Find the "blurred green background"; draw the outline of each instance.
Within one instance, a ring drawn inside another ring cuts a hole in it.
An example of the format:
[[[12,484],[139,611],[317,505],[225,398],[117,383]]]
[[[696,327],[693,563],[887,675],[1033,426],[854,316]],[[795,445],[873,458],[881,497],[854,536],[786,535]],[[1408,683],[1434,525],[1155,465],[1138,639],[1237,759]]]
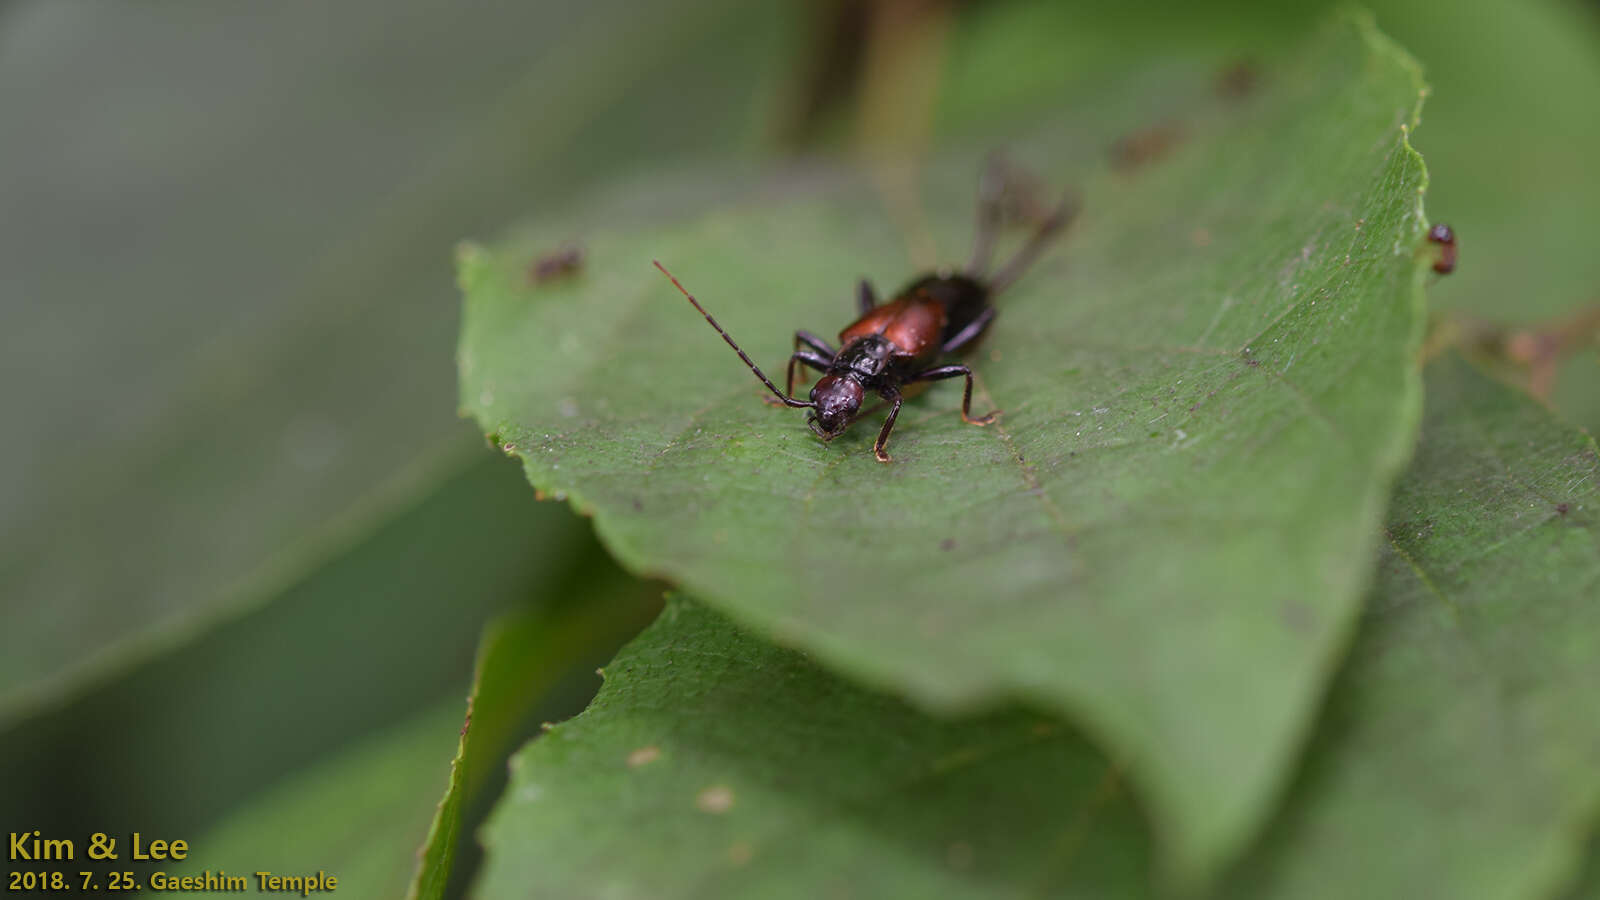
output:
[[[563,504],[537,504],[514,465],[493,455],[455,409],[453,246],[464,237],[490,237],[519,217],[582,218],[585,195],[616,183],[682,178],[672,215],[718,203],[712,181],[680,174],[766,166],[798,153],[847,154],[870,142],[1002,142],[1065,84],[1121,58],[1131,67],[1159,54],[1225,60],[1266,56],[1325,12],[1324,3],[738,3],[729,1],[468,3],[421,0],[235,4],[10,0],[0,14],[0,353],[7,438],[0,445],[0,758],[7,776],[0,811],[6,830],[142,832],[243,848],[242,865],[306,858],[291,823],[318,809],[328,834],[316,866],[343,869],[353,896],[400,894],[447,778],[481,629],[497,613],[533,609],[556,623],[597,596],[647,615],[662,588],[623,577]],[[1372,2],[1379,24],[1422,61],[1433,88],[1416,141],[1432,172],[1427,212],[1461,234],[1462,267],[1430,291],[1436,312],[1494,356],[1505,340],[1600,304],[1600,256],[1591,249],[1600,180],[1600,6],[1589,2]],[[578,710],[638,616],[618,615],[615,626],[572,629],[573,657],[517,734]],[[1561,357],[1550,402],[1591,432],[1600,425],[1600,360],[1592,333]],[[928,105],[885,120],[870,98],[907,96],[895,73],[913,72]]]

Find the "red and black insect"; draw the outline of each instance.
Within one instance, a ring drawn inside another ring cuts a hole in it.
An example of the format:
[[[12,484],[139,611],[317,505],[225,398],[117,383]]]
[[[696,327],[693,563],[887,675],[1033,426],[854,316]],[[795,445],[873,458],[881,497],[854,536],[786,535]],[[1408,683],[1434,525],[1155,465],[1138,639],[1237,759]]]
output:
[[[1012,284],[1076,213],[1075,203],[1066,200],[1035,224],[1033,233],[1020,250],[991,276],[987,274],[995,239],[1004,219],[1005,169],[998,161],[990,164],[980,180],[978,224],[973,255],[963,272],[941,270],[915,279],[887,302],[879,304],[873,286],[864,278],[857,287],[858,318],[839,333],[840,349],[836,350],[823,338],[804,329],[794,333],[794,351],[788,362],[786,390],[781,392],[720,325],[659,262],[655,263],[784,406],[813,410],[806,423],[825,442],[837,436],[859,417],[865,395],[875,393],[891,406],[873,449],[879,462],[891,461],[885,448],[909,386],[958,377],[965,379],[961,413],[964,422],[981,426],[994,422],[999,410],[974,418],[970,411],[973,371],[964,364],[933,365],[939,356],[967,349],[984,333],[996,315],[993,298]],[[797,365],[823,372],[806,401],[793,397]]]
[[[1458,247],[1456,237],[1452,228],[1446,224],[1441,223],[1433,226],[1428,233],[1427,240],[1439,246],[1439,253],[1432,267],[1435,272],[1442,275],[1452,273],[1456,267],[1458,255]]]

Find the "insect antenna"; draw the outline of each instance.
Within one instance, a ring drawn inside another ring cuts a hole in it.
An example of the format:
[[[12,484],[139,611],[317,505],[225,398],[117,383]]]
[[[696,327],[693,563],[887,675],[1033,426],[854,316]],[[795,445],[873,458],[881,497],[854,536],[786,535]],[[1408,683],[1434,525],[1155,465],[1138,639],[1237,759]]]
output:
[[[814,408],[814,403],[807,401],[800,401],[784,394],[775,385],[750,358],[724,329],[659,261],[653,261],[656,268],[661,271],[720,335],[770,391],[787,406],[799,408]]]
[[[1078,197],[1069,195],[1036,229],[1027,242],[992,278],[989,284],[990,295],[997,294],[1014,282],[1042,251],[1052,237],[1075,218],[1079,210]]]

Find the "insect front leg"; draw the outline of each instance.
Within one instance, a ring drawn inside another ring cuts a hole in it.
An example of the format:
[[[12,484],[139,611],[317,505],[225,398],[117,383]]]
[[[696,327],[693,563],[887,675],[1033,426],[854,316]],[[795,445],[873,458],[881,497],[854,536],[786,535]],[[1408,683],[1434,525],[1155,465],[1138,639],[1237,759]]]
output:
[[[929,368],[913,376],[912,381],[936,381],[961,376],[965,378],[961,415],[964,422],[981,426],[991,424],[1000,414],[1000,410],[995,410],[980,418],[973,418],[970,414],[970,407],[973,384],[973,374],[969,366],[958,364]]]
[[[886,445],[893,428],[902,404],[902,398],[898,391],[891,389],[882,390],[882,396],[892,404],[890,411],[881,429],[874,446],[875,458],[881,463],[888,463],[893,461],[886,451]]]
[[[794,335],[794,342],[793,349],[798,350],[805,346],[830,360],[838,353],[826,340],[811,332],[804,330],[797,330]]]
[[[859,314],[864,315],[877,305],[877,296],[872,284],[865,278],[861,278],[858,284],[857,291],[857,305]]]
[[[832,361],[831,357],[826,358],[814,352],[803,350],[797,350],[791,356],[788,362],[786,384],[786,393],[792,398],[794,394],[795,377],[797,364],[803,364],[821,372],[826,372]],[[789,405],[774,397],[763,396],[762,400],[770,405]]]

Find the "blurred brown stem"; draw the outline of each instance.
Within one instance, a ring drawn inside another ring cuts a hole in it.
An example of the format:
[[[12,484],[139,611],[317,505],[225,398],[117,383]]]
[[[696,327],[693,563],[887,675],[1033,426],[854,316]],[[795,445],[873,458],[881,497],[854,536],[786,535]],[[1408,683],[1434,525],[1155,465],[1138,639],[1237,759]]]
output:
[[[931,269],[938,263],[938,250],[926,223],[916,185],[918,163],[926,150],[950,20],[950,4],[941,0],[877,0],[869,13],[857,127],[858,145],[890,213],[904,235],[914,268]]]
[[[1546,322],[1518,327],[1462,315],[1448,315],[1436,321],[1423,348],[1424,361],[1451,347],[1459,347],[1468,352],[1513,366],[1523,374],[1526,390],[1537,399],[1548,402],[1553,392],[1560,363],[1570,355],[1587,347],[1600,347],[1600,303],[1595,303]]]

